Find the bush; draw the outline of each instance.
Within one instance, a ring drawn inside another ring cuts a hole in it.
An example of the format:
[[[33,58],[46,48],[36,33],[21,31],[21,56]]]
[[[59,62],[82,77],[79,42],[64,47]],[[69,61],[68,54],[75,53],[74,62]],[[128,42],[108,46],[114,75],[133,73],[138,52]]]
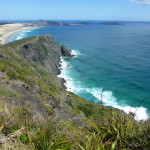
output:
[[[0,70],[1,72],[5,72],[6,70],[6,66],[1,64],[0,65]]]
[[[92,109],[91,104],[87,104],[83,105],[78,105],[78,109],[82,111],[85,115],[86,117],[90,117],[92,114]]]

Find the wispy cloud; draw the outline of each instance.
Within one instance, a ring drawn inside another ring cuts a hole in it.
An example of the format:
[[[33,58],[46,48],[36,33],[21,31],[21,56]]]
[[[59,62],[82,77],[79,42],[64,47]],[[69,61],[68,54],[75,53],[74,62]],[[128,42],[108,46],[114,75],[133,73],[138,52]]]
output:
[[[150,0],[129,0],[129,1],[141,4],[147,4],[148,5],[149,4],[150,6]]]

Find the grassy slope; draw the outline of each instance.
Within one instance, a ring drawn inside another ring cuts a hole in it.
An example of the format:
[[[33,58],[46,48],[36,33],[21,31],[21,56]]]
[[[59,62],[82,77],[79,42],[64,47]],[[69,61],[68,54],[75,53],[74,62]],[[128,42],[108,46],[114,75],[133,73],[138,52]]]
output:
[[[49,36],[45,35],[46,36],[37,36],[13,42],[0,47],[0,54],[3,54],[0,58],[0,116],[0,132],[4,135],[1,139],[1,148],[11,149],[40,149],[38,150],[69,149],[96,150],[107,149],[149,149],[150,143],[150,130],[149,121],[145,122],[137,122],[131,117],[118,110],[111,107],[106,107],[96,104],[88,102],[72,93],[66,91],[61,84],[62,81],[56,76],[57,69],[55,62],[61,54],[60,46]],[[7,137],[7,142],[4,141]]]

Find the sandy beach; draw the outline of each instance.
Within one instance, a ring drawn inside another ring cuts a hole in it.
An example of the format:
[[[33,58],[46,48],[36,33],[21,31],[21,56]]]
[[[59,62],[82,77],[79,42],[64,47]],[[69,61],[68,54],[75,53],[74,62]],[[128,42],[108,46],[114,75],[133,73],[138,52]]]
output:
[[[31,28],[33,27],[28,27],[24,25],[26,24],[22,23],[12,23],[14,24],[10,24],[0,25],[0,44],[4,44],[7,38],[12,34],[18,31]]]

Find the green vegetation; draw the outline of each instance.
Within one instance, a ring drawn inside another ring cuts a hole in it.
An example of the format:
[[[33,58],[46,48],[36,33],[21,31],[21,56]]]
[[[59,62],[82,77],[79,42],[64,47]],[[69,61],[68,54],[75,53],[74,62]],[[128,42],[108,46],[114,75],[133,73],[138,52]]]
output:
[[[0,149],[5,150],[9,149],[16,150],[96,150],[145,150],[150,149],[150,120],[138,122],[134,120],[132,116],[126,114],[120,110],[88,102],[72,93],[68,92],[63,88],[61,80],[56,76],[57,72],[57,67],[56,69],[58,59],[61,54],[61,47],[48,36],[37,36],[17,41],[4,45],[0,49],[0,53],[3,57],[0,58]]]
[[[58,149],[67,150],[71,149],[92,150],[98,150],[133,149],[133,150],[137,148],[140,149],[149,149],[150,144],[149,137],[150,128],[149,121],[145,122],[146,123],[141,122],[137,122],[133,120],[130,116],[124,115],[124,116],[117,114],[112,114],[112,117],[108,117],[108,122],[104,122],[98,123],[95,121],[91,121],[90,127],[77,127],[67,120],[59,123],[48,120],[42,123],[35,121],[29,119],[31,115],[28,111],[23,108],[16,108],[11,112],[12,116],[9,118],[3,115],[0,115],[0,128],[1,132],[5,135],[8,140],[6,144],[9,148],[13,148],[17,143],[18,149],[20,145],[23,149],[54,150]],[[15,134],[15,132],[21,130],[21,132],[17,134],[11,138],[11,135]],[[5,145],[2,144],[0,148],[2,149]]]
[[[115,116],[113,114],[112,118],[110,118],[108,123],[106,123],[104,122],[102,126],[95,122],[93,123],[93,127],[88,131],[86,135],[83,136],[83,142],[82,140],[78,142],[77,143],[79,147],[83,150],[91,149],[95,150],[94,149],[102,150],[100,149],[112,149],[110,150],[119,149],[149,149],[149,139],[147,138],[143,139],[144,135],[144,126],[146,127],[143,123],[139,123],[135,122],[128,117],[123,116],[119,115]],[[147,134],[149,130],[147,127],[145,133]]]
[[[28,60],[21,57],[19,56],[21,55],[16,52],[12,51],[12,47],[15,51],[18,49],[18,45],[19,45],[25,42],[25,43],[34,38],[31,38],[27,39],[23,39],[23,40],[12,43],[10,43],[2,47],[2,52],[3,52],[9,57],[5,59],[0,59],[0,69],[2,72],[6,72],[7,75],[10,79],[23,81],[31,87],[36,84],[36,85],[40,87],[40,92],[43,93],[47,93],[47,95],[54,96],[56,90],[56,92],[59,90],[57,89],[56,89],[55,83],[52,81],[54,80],[48,80],[51,79],[57,78],[55,76],[47,72],[43,69],[41,65],[38,65],[34,63],[29,63]],[[47,55],[43,49],[46,49],[45,45],[41,46],[41,55],[42,53],[45,57]],[[38,41],[43,41],[43,38],[42,38]],[[40,47],[38,44],[35,46],[39,47]],[[35,50],[39,51],[39,48]],[[32,45],[34,46],[36,45]]]
[[[0,97],[2,97],[7,100],[10,100],[15,98],[16,100],[20,100],[22,96],[13,89],[5,87],[1,87],[0,85]]]

